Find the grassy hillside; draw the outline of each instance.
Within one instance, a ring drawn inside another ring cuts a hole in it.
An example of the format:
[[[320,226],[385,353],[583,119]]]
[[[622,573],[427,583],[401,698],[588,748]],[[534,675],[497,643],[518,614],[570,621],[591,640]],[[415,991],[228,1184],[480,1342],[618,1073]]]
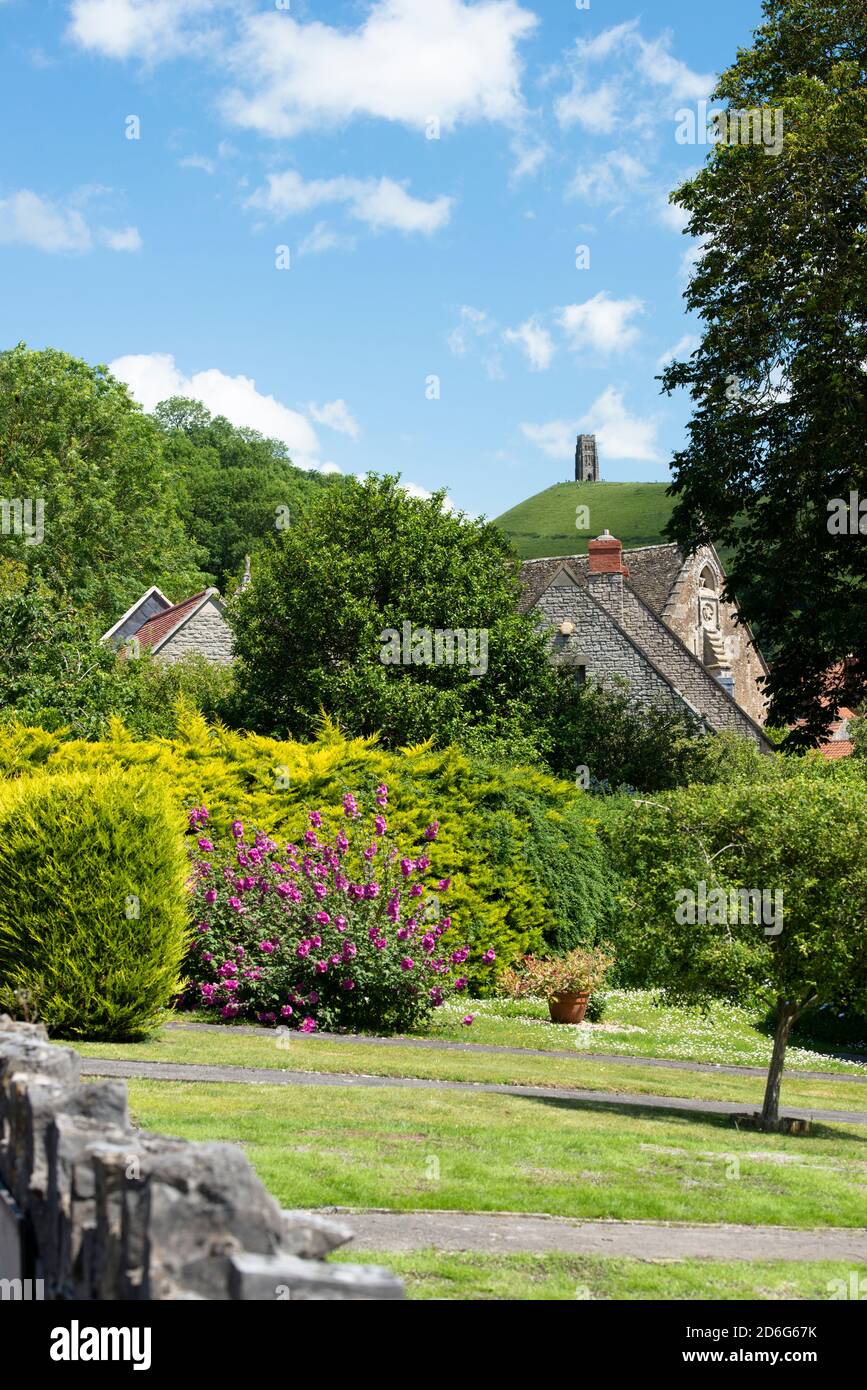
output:
[[[622,483],[612,482],[584,483],[565,482],[549,487],[493,520],[506,534],[523,559],[585,553],[588,541],[607,529],[628,548],[664,543],[663,529],[672,511],[673,499],[667,497],[665,483]],[[589,523],[585,528],[575,529],[578,506],[589,508]]]

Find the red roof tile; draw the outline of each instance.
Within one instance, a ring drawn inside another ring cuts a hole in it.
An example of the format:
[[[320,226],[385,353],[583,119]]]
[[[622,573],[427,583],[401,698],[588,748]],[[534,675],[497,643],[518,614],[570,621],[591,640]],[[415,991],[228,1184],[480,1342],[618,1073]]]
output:
[[[164,638],[190,613],[197,607],[210,591],[206,590],[169,608],[149,619],[133,635],[142,647],[153,648]]]

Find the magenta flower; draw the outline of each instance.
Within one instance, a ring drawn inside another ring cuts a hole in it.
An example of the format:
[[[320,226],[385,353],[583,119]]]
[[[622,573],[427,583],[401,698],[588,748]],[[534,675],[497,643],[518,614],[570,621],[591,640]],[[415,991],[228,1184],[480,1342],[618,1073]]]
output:
[[[463,990],[467,987],[468,981],[464,976],[459,978],[454,981],[454,989],[457,991]]]
[[[228,906],[233,910],[237,912],[244,912],[245,910],[240,900],[236,897],[233,896],[228,898]]]
[[[304,958],[309,954],[310,948],[310,941],[301,941],[296,948],[296,955],[300,958]]]
[[[313,892],[315,897],[320,901],[326,898],[328,892],[326,885],[319,883],[313,885]]]
[[[349,960],[357,955],[357,947],[352,941],[344,940],[342,948],[342,955],[344,960]]]
[[[243,823],[239,820],[234,820],[231,825],[231,832],[234,838],[237,840],[242,838],[244,834],[244,828]]]
[[[489,948],[482,956],[482,961],[486,963],[492,963],[496,958],[496,953],[493,948]]]
[[[374,941],[374,945],[377,950],[383,950],[387,945],[387,939],[383,937],[378,939]]]
[[[342,985],[343,989],[348,992],[354,990],[355,986],[354,980],[348,978],[343,980]]]
[[[440,823],[436,820],[427,826],[424,832],[424,838],[429,841],[435,841],[439,833]]]
[[[200,837],[197,842],[199,849],[203,852],[212,852],[214,848],[212,841],[206,837]]]
[[[343,932],[346,930],[347,922],[346,918],[342,916],[337,916],[334,920],[334,924],[339,932]]]
[[[308,1016],[304,1018],[300,1026],[299,1030],[305,1033],[310,1033],[316,1030],[317,1025],[314,1019]]]
[[[322,818],[320,813],[314,810],[310,812],[308,817],[310,825],[316,828],[320,827],[322,824]]]
[[[343,798],[343,807],[345,816],[355,819],[359,815],[357,802],[351,793],[346,793]]]
[[[221,1008],[220,1013],[223,1018],[231,1018],[236,1017],[239,1012],[239,1006],[234,1003],[227,1003]]]
[[[375,834],[378,836],[385,834],[387,830],[387,822],[385,817],[381,815],[377,815],[374,819]]]
[[[375,795],[376,802],[380,806],[386,806],[388,798],[388,789],[386,784],[381,784],[376,788]]]
[[[344,832],[340,831],[336,837],[336,844],[338,849],[342,854],[349,850],[349,842]]]
[[[317,923],[324,926],[330,923],[331,919],[328,913],[321,910],[320,912],[316,913],[314,919]]]
[[[317,992],[311,991],[308,996],[308,1000],[307,1001],[309,1005],[314,1006],[319,1003],[319,996]]]
[[[451,879],[447,877],[438,881],[436,885],[437,889],[442,892],[448,891],[451,885]]]
[[[319,841],[315,831],[309,830],[305,832],[304,837],[305,843],[309,846],[313,848],[319,847]]]
[[[208,889],[204,895],[204,901],[208,904],[213,904],[217,898],[217,891],[214,889]]]
[[[371,881],[364,886],[364,897],[367,899],[373,899],[377,897],[380,891],[380,886],[376,881]]]
[[[403,877],[409,877],[413,872],[415,867],[414,862],[410,859],[405,857],[400,860],[400,867]]]
[[[408,957],[403,957],[400,962],[401,969],[408,972],[414,968],[414,962],[412,958]]]
[[[293,1015],[293,1007],[289,1004],[284,1004],[281,1008],[280,1012],[282,1017],[287,1018]]]
[[[327,973],[329,963],[324,960],[320,960],[315,963],[315,969],[317,973],[322,974]],[[339,957],[335,959],[339,964]]]
[[[263,940],[258,943],[259,950],[264,953],[269,954],[273,953],[275,949],[275,946],[273,942],[269,940]]]
[[[463,1017],[461,1021],[464,1026],[470,1026],[473,1024],[475,1015],[469,1014]]]

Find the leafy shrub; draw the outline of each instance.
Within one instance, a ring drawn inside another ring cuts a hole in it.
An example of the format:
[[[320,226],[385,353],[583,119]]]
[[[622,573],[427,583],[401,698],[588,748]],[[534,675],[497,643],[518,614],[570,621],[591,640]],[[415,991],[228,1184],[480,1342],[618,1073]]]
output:
[[[188,893],[185,885],[187,870],[182,835],[183,821],[164,782],[143,772],[114,767],[101,772],[67,772],[52,776],[38,775],[3,785],[0,791],[0,983],[5,999],[35,1012],[54,1034],[67,1037],[122,1040],[151,1030],[179,986],[179,972],[187,946]]]
[[[334,817],[312,810],[301,846],[279,843],[259,831],[249,839],[240,820],[233,825],[232,851],[217,850],[208,834],[199,834],[193,854],[197,913],[201,916],[188,962],[187,1003],[218,1011],[222,1018],[253,1018],[263,1024],[285,1024],[308,1033],[318,1026],[387,1032],[419,1029],[452,991],[467,989],[466,964],[472,949],[440,904],[451,883],[434,877],[430,858],[439,829],[437,821],[425,827],[423,853],[402,854],[387,828],[388,789],[383,783],[376,790],[374,813],[367,827],[354,795],[346,793],[336,832],[329,834],[323,825]],[[472,950],[480,967],[491,967],[496,953],[475,942]],[[191,828],[198,832],[209,817],[204,806],[190,813]]]
[[[661,794],[646,802],[624,801],[602,826],[601,834],[619,879],[618,911],[611,938],[619,961],[618,980],[645,986],[663,985],[675,996],[686,998],[721,996],[744,1002],[778,997],[863,1009],[867,996],[867,810],[863,782],[811,772],[779,780],[773,785],[708,786]],[[702,880],[711,889],[782,892],[782,930],[772,935],[760,925],[708,921],[679,925],[675,914],[680,890],[696,891]]]
[[[515,998],[527,996],[547,999],[556,998],[564,994],[592,993],[603,983],[612,964],[612,959],[599,949],[585,951],[578,948],[562,956],[541,958],[527,956],[519,965],[504,972],[499,984],[506,995]]]
[[[49,774],[77,769],[95,770],[115,765],[165,775],[183,806],[207,805],[215,838],[227,836],[233,819],[265,829],[275,839],[297,842],[308,828],[307,809],[322,804],[337,804],[350,787],[367,797],[383,781],[390,787],[390,824],[403,845],[417,842],[432,819],[442,822],[437,846],[439,873],[453,882],[449,908],[468,936],[494,948],[499,966],[548,945],[554,949],[595,944],[610,903],[609,875],[596,842],[596,800],[539,770],[471,758],[456,747],[436,750],[425,744],[395,752],[382,749],[374,738],[347,739],[327,721],[313,742],[278,741],[209,727],[200,716],[182,711],[174,739],[137,740],[116,720],[103,742],[87,742],[20,728],[0,729],[0,776],[20,776],[37,767]],[[470,974],[474,988],[489,993],[494,971],[475,967]]]

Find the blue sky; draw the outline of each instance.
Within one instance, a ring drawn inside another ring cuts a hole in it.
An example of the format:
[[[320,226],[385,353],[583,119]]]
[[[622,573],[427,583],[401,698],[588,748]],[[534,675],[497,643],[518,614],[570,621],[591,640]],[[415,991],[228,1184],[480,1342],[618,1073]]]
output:
[[[688,402],[661,397],[655,379],[665,355],[697,332],[681,301],[692,246],[666,202],[669,189],[703,161],[706,149],[676,142],[677,111],[696,107],[760,21],[760,0],[703,5],[694,0],[593,0],[581,10],[570,0],[379,0],[376,4],[267,0],[0,0],[2,151],[0,178],[0,345],[56,346],[94,362],[111,363],[146,408],[170,393],[197,395],[213,410],[287,440],[297,463],[349,473],[396,470],[416,489],[445,486],[457,505],[492,516],[571,473],[576,431],[597,432],[605,479],[664,480],[688,415]],[[576,268],[578,246],[589,247],[589,268]]]

